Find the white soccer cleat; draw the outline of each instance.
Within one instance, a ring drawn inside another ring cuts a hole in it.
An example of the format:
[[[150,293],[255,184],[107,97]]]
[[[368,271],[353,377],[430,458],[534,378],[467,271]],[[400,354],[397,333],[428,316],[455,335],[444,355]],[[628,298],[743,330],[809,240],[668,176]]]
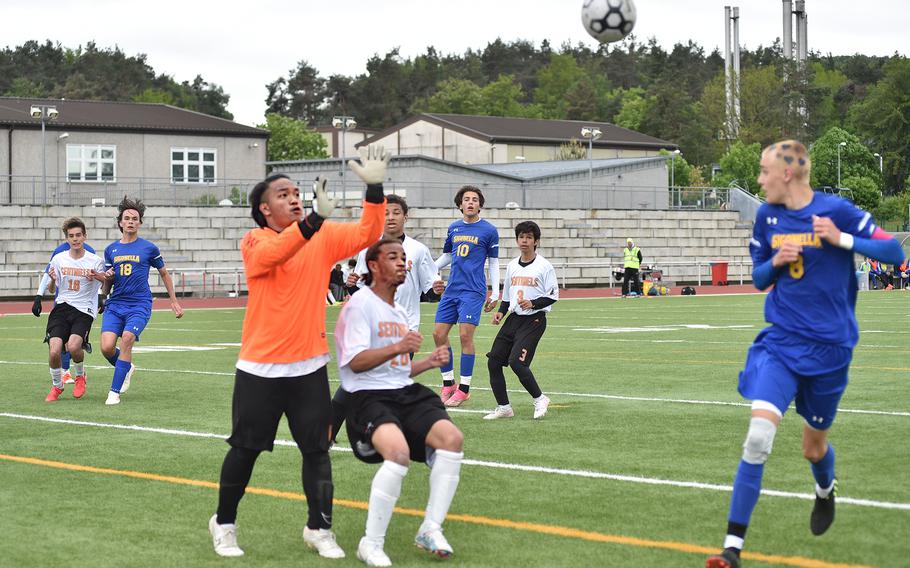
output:
[[[304,526],[303,535],[303,540],[309,548],[317,550],[320,556],[331,559],[338,559],[345,558],[345,554],[336,541],[335,534],[329,529],[310,529]]]
[[[130,369],[128,371],[125,377],[122,385],[120,391],[121,394],[125,393],[129,388],[131,383],[131,379],[133,374],[135,370],[135,366],[131,363]]]
[[[415,544],[420,548],[427,551],[436,556],[443,559],[448,558],[453,554],[453,550],[444,536],[441,527],[423,532],[419,532],[415,538]]]
[[[509,418],[514,417],[514,412],[511,405],[497,405],[495,409],[491,412],[483,417],[484,420],[494,420],[504,418]]]
[[[541,395],[541,397],[534,401],[534,413],[533,418],[538,419],[544,417],[547,413],[550,400],[546,395]]]
[[[237,543],[237,528],[236,524],[227,524],[221,525],[217,523],[217,513],[210,518],[209,525],[209,530],[213,540],[214,550],[219,556],[226,557],[238,557],[244,555],[244,551],[240,549]]]
[[[391,560],[385,553],[382,546],[371,542],[364,536],[360,541],[357,552],[357,558],[363,562],[368,566],[375,567],[387,567],[392,566]]]
[[[104,404],[109,406],[116,405],[120,404],[120,394],[113,391],[109,391],[108,396]]]

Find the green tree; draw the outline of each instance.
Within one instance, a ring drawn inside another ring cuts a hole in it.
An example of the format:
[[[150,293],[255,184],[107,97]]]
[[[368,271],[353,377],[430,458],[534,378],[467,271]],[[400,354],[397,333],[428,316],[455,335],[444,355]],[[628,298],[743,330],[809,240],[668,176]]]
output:
[[[555,159],[565,161],[587,159],[587,147],[579,142],[577,139],[573,139],[568,142],[561,144],[557,153]]]
[[[880,201],[879,205],[872,211],[875,218],[879,223],[892,222],[897,222],[903,225],[908,224],[908,211],[910,211],[910,190],[906,190],[900,193],[886,197]]]
[[[7,91],[3,93],[5,96],[29,98],[36,98],[44,96],[44,91],[41,86],[36,84],[27,78],[21,77],[15,78]]]
[[[759,173],[759,166],[761,154],[761,145],[757,143],[747,144],[738,139],[720,159],[721,172],[715,177],[714,184],[721,187],[726,186],[734,182],[754,194],[758,194],[760,189],[756,181]]]
[[[659,154],[663,156],[668,156],[667,167],[668,185],[671,187],[691,187],[696,185],[696,181],[701,181],[701,177],[696,167],[689,164],[681,154],[677,154],[674,158],[672,153],[665,149],[660,149]]]
[[[896,55],[884,67],[882,79],[870,88],[866,97],[850,109],[848,124],[860,137],[884,156],[885,186],[888,190],[894,189],[899,190],[905,187],[905,181],[910,173],[910,60]]]
[[[838,153],[840,157],[840,186],[856,189],[847,185],[847,180],[862,178],[872,180],[875,185],[875,192],[877,196],[880,188],[880,177],[877,160],[872,153],[860,140],[857,136],[839,127],[833,127],[815,141],[810,150],[811,166],[811,183],[813,187],[824,186],[838,187]],[[844,142],[844,146],[839,145]]]
[[[483,87],[480,91],[482,114],[492,116],[515,117],[533,117],[538,112],[536,108],[529,107],[521,102],[524,97],[524,93],[521,86],[515,79],[514,75],[500,75],[497,79]]]
[[[860,207],[868,211],[873,211],[881,203],[881,194],[877,180],[855,175],[851,175],[842,179],[842,186],[851,190],[853,194],[853,201]]]
[[[639,130],[646,117],[656,103],[655,97],[648,97],[643,88],[636,87],[622,91],[620,109],[615,119],[615,123],[619,126],[633,130]]]
[[[471,81],[462,79],[448,79],[441,82],[434,94],[424,101],[412,105],[412,112],[421,112],[442,113],[476,115],[483,114],[485,103],[483,93],[480,87]]]
[[[565,97],[566,93],[570,91],[576,83],[584,77],[584,72],[572,55],[553,53],[550,58],[550,62],[537,73],[538,86],[534,91],[534,102],[538,104],[543,114],[544,118],[561,119],[566,117],[568,104]]]
[[[269,130],[271,134],[268,145],[268,151],[267,160],[272,161],[282,161],[327,158],[327,144],[323,136],[309,129],[304,122],[275,113],[268,113],[266,117],[266,123],[257,126]]]

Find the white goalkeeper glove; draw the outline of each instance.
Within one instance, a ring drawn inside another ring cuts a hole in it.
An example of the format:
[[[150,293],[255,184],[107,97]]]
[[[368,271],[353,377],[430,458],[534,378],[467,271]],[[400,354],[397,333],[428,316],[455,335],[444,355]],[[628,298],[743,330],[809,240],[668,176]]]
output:
[[[360,163],[354,160],[348,160],[348,167],[363,180],[367,185],[378,184],[382,184],[385,180],[387,166],[391,157],[390,153],[385,151],[384,146],[375,146],[371,145],[366,148],[360,148],[360,154],[361,158]]]
[[[312,211],[324,219],[330,217],[336,206],[336,201],[329,198],[326,189],[327,179],[317,177],[313,184],[314,196],[312,202]]]

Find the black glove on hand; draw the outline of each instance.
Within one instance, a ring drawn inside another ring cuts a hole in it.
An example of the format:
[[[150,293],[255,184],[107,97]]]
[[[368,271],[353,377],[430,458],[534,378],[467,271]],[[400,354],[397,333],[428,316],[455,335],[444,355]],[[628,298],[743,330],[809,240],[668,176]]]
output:
[[[33,304],[32,308],[32,312],[35,317],[40,317],[42,310],[42,295],[36,295]]]

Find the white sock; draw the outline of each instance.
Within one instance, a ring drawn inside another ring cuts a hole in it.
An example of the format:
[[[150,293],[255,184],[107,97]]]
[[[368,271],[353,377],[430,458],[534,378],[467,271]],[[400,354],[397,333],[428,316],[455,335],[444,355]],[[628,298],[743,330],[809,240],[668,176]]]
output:
[[[823,499],[827,498],[829,494],[833,491],[834,487],[834,482],[827,488],[823,488],[816,484],[816,494]]]
[[[54,386],[60,389],[64,388],[62,377],[62,368],[50,368],[50,373],[52,380]]]
[[[461,385],[470,386],[472,377],[470,376],[460,376],[460,380],[459,384]]]
[[[383,546],[386,532],[392,516],[394,507],[400,494],[403,480],[408,471],[408,467],[386,460],[379,469],[373,479],[370,492],[368,513],[365,532],[365,537],[376,545]]]
[[[420,533],[440,528],[447,514],[459,483],[461,464],[464,456],[463,452],[454,452],[436,449],[430,477],[430,492],[424,520],[420,529]]]
[[[728,534],[726,535],[723,547],[725,548],[735,548],[739,550],[742,550],[744,542],[743,538]]]
[[[72,374],[75,376],[82,376],[85,374],[84,367],[84,362],[78,362],[73,361],[71,366],[72,370]]]
[[[442,371],[441,373],[443,381],[453,381],[453,383],[455,379],[454,375],[454,371]]]

